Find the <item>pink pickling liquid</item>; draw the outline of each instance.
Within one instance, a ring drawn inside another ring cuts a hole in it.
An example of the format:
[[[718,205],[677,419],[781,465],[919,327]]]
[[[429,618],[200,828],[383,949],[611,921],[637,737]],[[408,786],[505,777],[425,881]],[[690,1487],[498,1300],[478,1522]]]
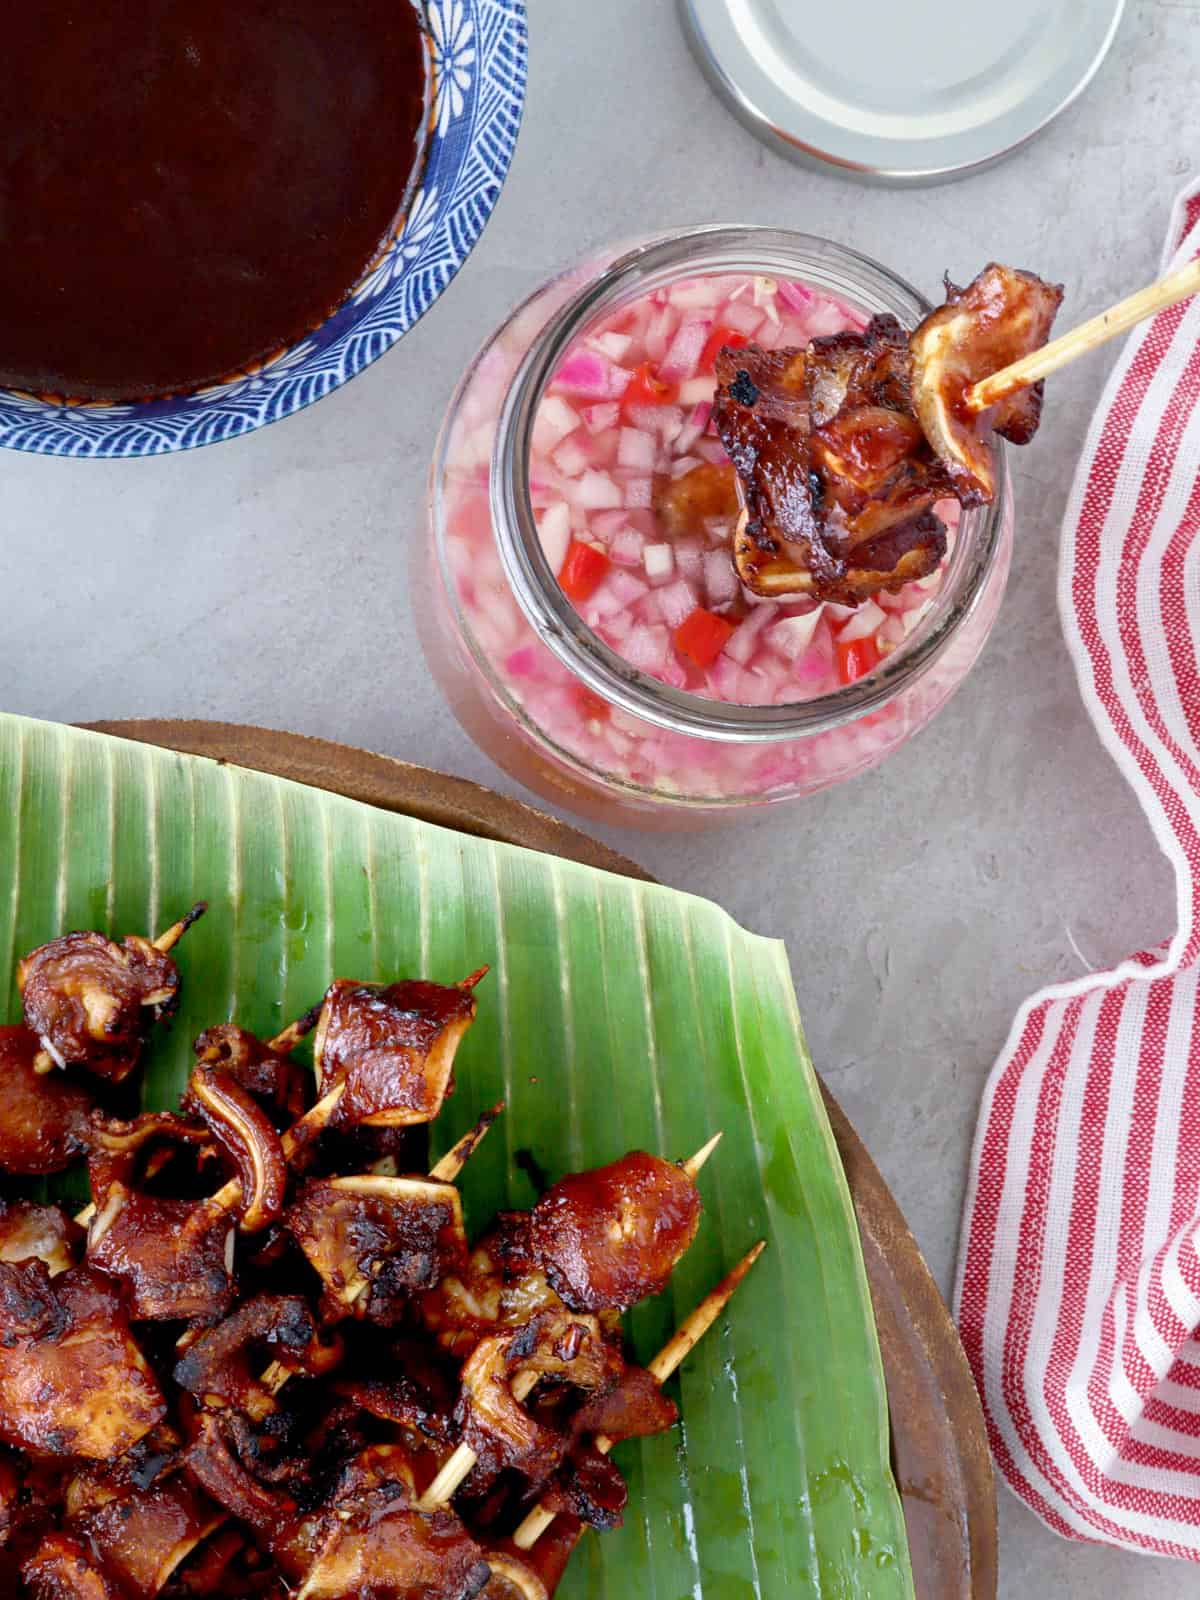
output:
[[[654,511],[656,485],[727,456],[709,425],[715,336],[729,331],[764,348],[803,345],[814,337],[866,324],[858,312],[801,284],[734,273],[686,279],[627,304],[591,328],[569,350],[543,396],[533,434],[530,468],[531,500],[548,564],[558,574],[574,544],[590,545],[602,556],[603,578],[575,606],[584,623],[619,655],[648,676],[714,701],[760,706],[809,701],[827,695],[897,648],[925,617],[946,570],[854,608],[807,601],[764,602],[743,589],[732,566],[730,522],[720,520],[669,537]],[[597,700],[534,633],[508,586],[494,538],[488,496],[490,458],[503,395],[546,311],[534,300],[496,336],[462,392],[445,450],[442,495],[446,564],[464,627],[512,706],[509,728],[470,651],[455,651],[454,671],[438,671],[463,721],[499,761],[544,792],[573,787],[580,774],[657,797],[719,804],[814,791],[873,764],[931,717],[975,658],[998,604],[1004,581],[936,670],[873,715],[788,742],[734,744],[661,729]],[[701,668],[676,646],[676,630],[698,609],[733,624],[718,655]],[[953,501],[937,505],[953,547],[959,507]],[[537,746],[541,781],[530,777],[519,744]],[[646,403],[644,364],[667,392]],[[436,671],[446,652],[430,641],[426,617],[426,640]]]
[[[603,552],[608,573],[587,598],[571,595],[584,622],[634,667],[668,684],[717,701],[759,706],[815,699],[862,674],[854,669],[894,650],[926,613],[942,580],[941,572],[855,609],[805,600],[765,602],[742,588],[731,559],[734,518],[706,518],[681,535],[668,532],[653,509],[662,486],[706,463],[726,466],[728,459],[710,424],[715,350],[727,335],[769,349],[807,344],[814,336],[864,326],[864,319],[840,303],[793,283],[734,274],[687,280],[620,308],[570,351],[547,389],[532,438],[531,495],[547,559],[553,571],[562,572],[573,541]],[[675,643],[676,630],[698,609],[735,625],[716,660],[699,664]],[[948,526],[957,524],[958,506],[952,501],[937,508]],[[664,395],[648,404],[646,372]],[[867,652],[836,648],[856,640],[867,642]]]

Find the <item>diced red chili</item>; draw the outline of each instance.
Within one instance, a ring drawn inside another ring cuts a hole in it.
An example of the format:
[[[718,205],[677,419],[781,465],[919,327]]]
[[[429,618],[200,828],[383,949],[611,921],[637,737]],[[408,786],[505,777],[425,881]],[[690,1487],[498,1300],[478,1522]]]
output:
[[[635,369],[622,397],[622,407],[628,413],[636,409],[659,405],[672,404],[678,399],[678,385],[666,382],[659,377],[656,365],[648,360]]]
[[[584,685],[580,684],[576,686],[575,695],[581,714],[589,721],[605,721],[610,713],[610,706],[605,700]]]
[[[734,625],[723,617],[701,608],[695,608],[675,630],[674,641],[676,649],[699,669],[705,669],[713,663],[734,631]]]
[[[611,565],[609,558],[604,552],[587,543],[573,539],[569,545],[558,577],[561,588],[575,602],[585,602],[595,591],[606,575]]]
[[[866,675],[876,667],[883,658],[873,635],[848,641],[838,641],[836,647],[837,664],[840,681],[844,684],[849,684]]]
[[[710,335],[702,353],[699,370],[703,375],[714,372],[717,356],[723,348],[742,349],[749,343],[747,336],[726,326],[717,325]]]

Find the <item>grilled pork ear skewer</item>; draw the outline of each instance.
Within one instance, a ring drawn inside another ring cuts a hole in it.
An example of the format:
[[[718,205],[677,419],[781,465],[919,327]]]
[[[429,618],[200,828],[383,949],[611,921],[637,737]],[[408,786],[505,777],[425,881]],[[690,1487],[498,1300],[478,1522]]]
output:
[[[17,982],[29,1027],[38,1037],[40,1048],[34,1070],[45,1074],[57,1067],[77,1066],[112,1082],[121,1082],[136,1066],[151,1026],[174,1009],[180,975],[168,955],[185,932],[207,909],[206,902],[197,902],[190,911],[155,939],[130,934],[120,945],[97,931],[71,931],[29,953],[17,965]]]
[[[277,1034],[258,1047],[282,1058],[287,1057],[316,1024],[319,1008],[313,1008],[308,1012],[294,1020]],[[198,1057],[201,1065],[208,1065],[220,1058],[213,1042],[215,1036],[231,1031],[231,1025],[225,1025],[220,1028],[210,1030],[196,1041]],[[156,1153],[146,1170],[147,1178],[154,1176],[177,1153],[169,1146]],[[94,1200],[76,1215],[75,1221],[82,1226],[87,1226],[96,1213],[97,1207]],[[160,937],[163,941],[173,935],[175,942],[189,923],[186,917]],[[241,1194],[240,1182],[233,1180],[237,1187],[239,1199]],[[239,1029],[234,1031],[242,1038],[248,1037]]]
[[[967,392],[966,404],[973,413],[983,412],[1025,387],[1038,382],[1164,309],[1200,292],[1200,261],[1193,261],[1169,276],[1137,292],[1041,348],[982,379]]]
[[[351,1105],[353,1120],[368,1126],[413,1126],[433,1121],[448,1091],[455,1053],[476,1012],[471,991],[489,969],[481,968],[452,989],[429,983],[376,986],[337,981],[332,985],[319,1011],[313,1050],[323,1092],[320,1099],[280,1137],[284,1156],[290,1162]],[[415,1009],[399,1010],[404,1003],[431,999],[442,1002],[432,1017],[421,1017],[419,1036],[395,1042],[386,1037],[400,1019],[416,1016]],[[235,1177],[213,1196],[213,1204],[231,1209],[241,1200],[241,1185]]]
[[[1063,292],[1032,274],[992,263],[964,289],[947,283],[947,300],[908,335],[894,316],[877,315],[863,328],[816,338],[800,349],[724,348],[717,356],[713,423],[735,471],[744,512],[734,538],[734,563],[745,586],[763,596],[796,594],[851,605],[933,574],[946,553],[947,531],[935,508],[950,497],[969,507],[991,501],[997,489],[992,434],[1021,445],[1034,437],[1040,413],[1041,392],[1036,385],[976,416],[962,399],[976,381],[1045,344]]]
[[[721,1314],[765,1248],[765,1241],[759,1241],[689,1316],[659,1353],[648,1365],[647,1370],[661,1387],[683,1362]],[[512,1539],[518,1549],[529,1550],[555,1519],[556,1512],[538,1505],[527,1515]],[[608,1455],[614,1447],[614,1441],[600,1434],[591,1443],[601,1455]]]
[[[464,1440],[447,1460],[418,1503],[418,1510],[429,1511],[449,1503],[477,1464],[477,1452]],[[688,1161],[682,1164],[682,1171],[693,1184],[702,1168],[715,1150],[722,1136],[719,1132]],[[526,1400],[538,1383],[540,1374],[532,1367],[517,1375],[511,1386],[512,1397],[520,1405]],[[594,1174],[572,1175],[550,1190],[544,1200],[554,1202],[555,1190],[566,1191],[570,1184],[592,1180]],[[580,1300],[573,1300],[576,1305],[587,1305],[592,1310],[602,1309],[599,1302],[590,1303],[586,1295]],[[558,1231],[553,1206],[546,1220],[548,1229]],[[503,1345],[506,1341],[502,1334],[480,1343]],[[656,1283],[636,1296],[641,1299],[663,1285]],[[563,1254],[573,1259],[584,1252],[569,1247]],[[563,1283],[562,1292],[566,1295],[578,1286]],[[694,1225],[683,1246],[690,1244],[694,1231]],[[618,1272],[609,1274],[610,1279],[620,1277]],[[609,1253],[620,1257],[620,1248]],[[613,1169],[600,1169],[600,1175]],[[570,1198],[564,1191],[562,1199]]]

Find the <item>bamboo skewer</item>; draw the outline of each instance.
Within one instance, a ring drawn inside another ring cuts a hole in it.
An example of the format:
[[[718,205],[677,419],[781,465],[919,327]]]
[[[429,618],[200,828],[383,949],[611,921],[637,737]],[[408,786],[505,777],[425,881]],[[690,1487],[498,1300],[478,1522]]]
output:
[[[974,412],[987,410],[1016,391],[1035,383],[1157,313],[1200,291],[1200,261],[1193,261],[1178,271],[1130,296],[1093,318],[1018,361],[977,382],[966,394],[967,407]]]
[[[418,1502],[417,1509],[428,1512],[449,1503],[475,1466],[478,1458],[476,1452],[463,1441],[455,1450],[443,1465]],[[719,1133],[712,1138],[689,1160],[683,1164],[683,1169],[693,1181],[716,1149],[723,1135]],[[537,1385],[538,1377],[537,1373],[527,1372],[517,1376],[511,1387],[512,1395],[519,1405],[526,1400]]]
[[[186,914],[152,941],[153,947],[162,953],[169,953],[188,929],[208,910],[207,901],[197,901]]]
[[[678,1368],[721,1314],[765,1248],[765,1241],[759,1241],[688,1317],[672,1338],[649,1364],[647,1369],[661,1387]],[[539,1505],[528,1514],[512,1537],[517,1549],[529,1550],[555,1519],[556,1512]],[[593,1439],[594,1448],[602,1455],[608,1455],[614,1447],[614,1441],[602,1434]]]
[[[682,1164],[682,1169],[693,1182],[716,1150],[723,1137],[723,1131],[719,1131],[692,1157]]]

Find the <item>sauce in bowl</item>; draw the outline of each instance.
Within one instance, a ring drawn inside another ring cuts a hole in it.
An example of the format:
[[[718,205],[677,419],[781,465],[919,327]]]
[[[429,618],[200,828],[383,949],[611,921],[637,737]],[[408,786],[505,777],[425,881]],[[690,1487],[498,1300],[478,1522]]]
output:
[[[0,76],[0,386],[83,399],[133,400],[188,392],[269,358],[319,325],[344,301],[401,219],[423,155],[430,79],[426,38],[413,0],[127,0],[101,6],[68,0],[63,5],[12,7]]]

